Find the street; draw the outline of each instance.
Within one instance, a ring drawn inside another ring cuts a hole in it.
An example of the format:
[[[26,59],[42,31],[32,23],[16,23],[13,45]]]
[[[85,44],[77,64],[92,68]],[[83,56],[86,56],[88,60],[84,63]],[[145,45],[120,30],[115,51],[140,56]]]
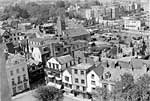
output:
[[[20,94],[12,98],[12,101],[38,101],[35,97],[34,99],[33,93],[34,95],[34,91],[28,91],[30,92],[25,92],[27,93]],[[63,101],[86,101],[88,100],[84,99],[75,98],[71,96],[70,97],[66,96],[65,96]]]

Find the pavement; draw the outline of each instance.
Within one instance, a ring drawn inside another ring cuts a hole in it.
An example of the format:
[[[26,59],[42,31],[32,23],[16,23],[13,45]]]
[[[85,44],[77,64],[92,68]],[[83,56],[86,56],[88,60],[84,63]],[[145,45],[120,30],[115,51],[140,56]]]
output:
[[[33,93],[34,95],[34,90],[32,90],[27,92],[14,96],[13,98],[12,96],[12,101],[38,101],[35,97],[34,99]],[[68,94],[64,94],[64,100],[62,101],[92,101],[88,99],[85,99],[72,96],[74,95]]]

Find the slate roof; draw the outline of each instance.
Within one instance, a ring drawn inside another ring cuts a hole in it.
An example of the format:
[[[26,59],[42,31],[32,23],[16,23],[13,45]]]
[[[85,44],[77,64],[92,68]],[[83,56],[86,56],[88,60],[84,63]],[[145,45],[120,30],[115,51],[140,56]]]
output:
[[[73,60],[73,57],[70,55],[64,55],[66,56],[55,57],[55,58],[59,63],[63,65],[64,64],[69,62]]]
[[[93,70],[98,76],[102,76],[104,72],[104,67],[100,64],[95,68]]]
[[[71,37],[75,37],[85,35],[90,35],[90,34],[85,28],[81,27],[82,28],[78,27],[80,28],[74,28],[65,30],[65,34]]]

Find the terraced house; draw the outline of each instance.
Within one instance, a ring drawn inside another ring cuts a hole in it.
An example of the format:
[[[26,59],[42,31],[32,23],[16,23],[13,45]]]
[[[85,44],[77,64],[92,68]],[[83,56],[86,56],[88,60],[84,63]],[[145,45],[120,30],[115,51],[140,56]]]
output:
[[[47,85],[55,85],[59,88],[60,88],[62,84],[63,72],[65,70],[71,66],[74,65],[74,61],[72,57],[73,56],[68,55],[64,55],[66,56],[54,57],[52,58],[47,61],[47,68],[45,70],[47,75],[46,80]]]
[[[24,57],[18,54],[16,55],[9,56],[7,61],[6,64],[7,71],[9,84],[11,90],[11,94],[12,96],[22,92],[29,89],[30,88],[29,81],[27,66],[27,63]]]

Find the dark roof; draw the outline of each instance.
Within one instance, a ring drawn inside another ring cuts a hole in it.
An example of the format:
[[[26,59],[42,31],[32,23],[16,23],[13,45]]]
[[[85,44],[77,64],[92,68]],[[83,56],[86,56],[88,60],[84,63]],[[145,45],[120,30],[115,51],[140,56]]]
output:
[[[99,65],[95,68],[93,70],[98,76],[102,76],[104,71],[104,68],[101,64]]]
[[[6,45],[8,53],[13,53],[14,55],[15,51],[15,47],[13,43],[7,43]]]
[[[71,72],[71,68],[67,68],[67,70],[71,75],[72,73]]]
[[[15,52],[19,52],[22,51],[20,47],[18,45],[16,46],[12,43],[6,43],[6,45],[8,53],[16,54],[15,53]]]
[[[82,28],[78,27],[80,28],[74,28],[65,30],[65,34],[71,37],[75,37],[85,35],[90,35],[90,34],[85,28],[81,27]]]

